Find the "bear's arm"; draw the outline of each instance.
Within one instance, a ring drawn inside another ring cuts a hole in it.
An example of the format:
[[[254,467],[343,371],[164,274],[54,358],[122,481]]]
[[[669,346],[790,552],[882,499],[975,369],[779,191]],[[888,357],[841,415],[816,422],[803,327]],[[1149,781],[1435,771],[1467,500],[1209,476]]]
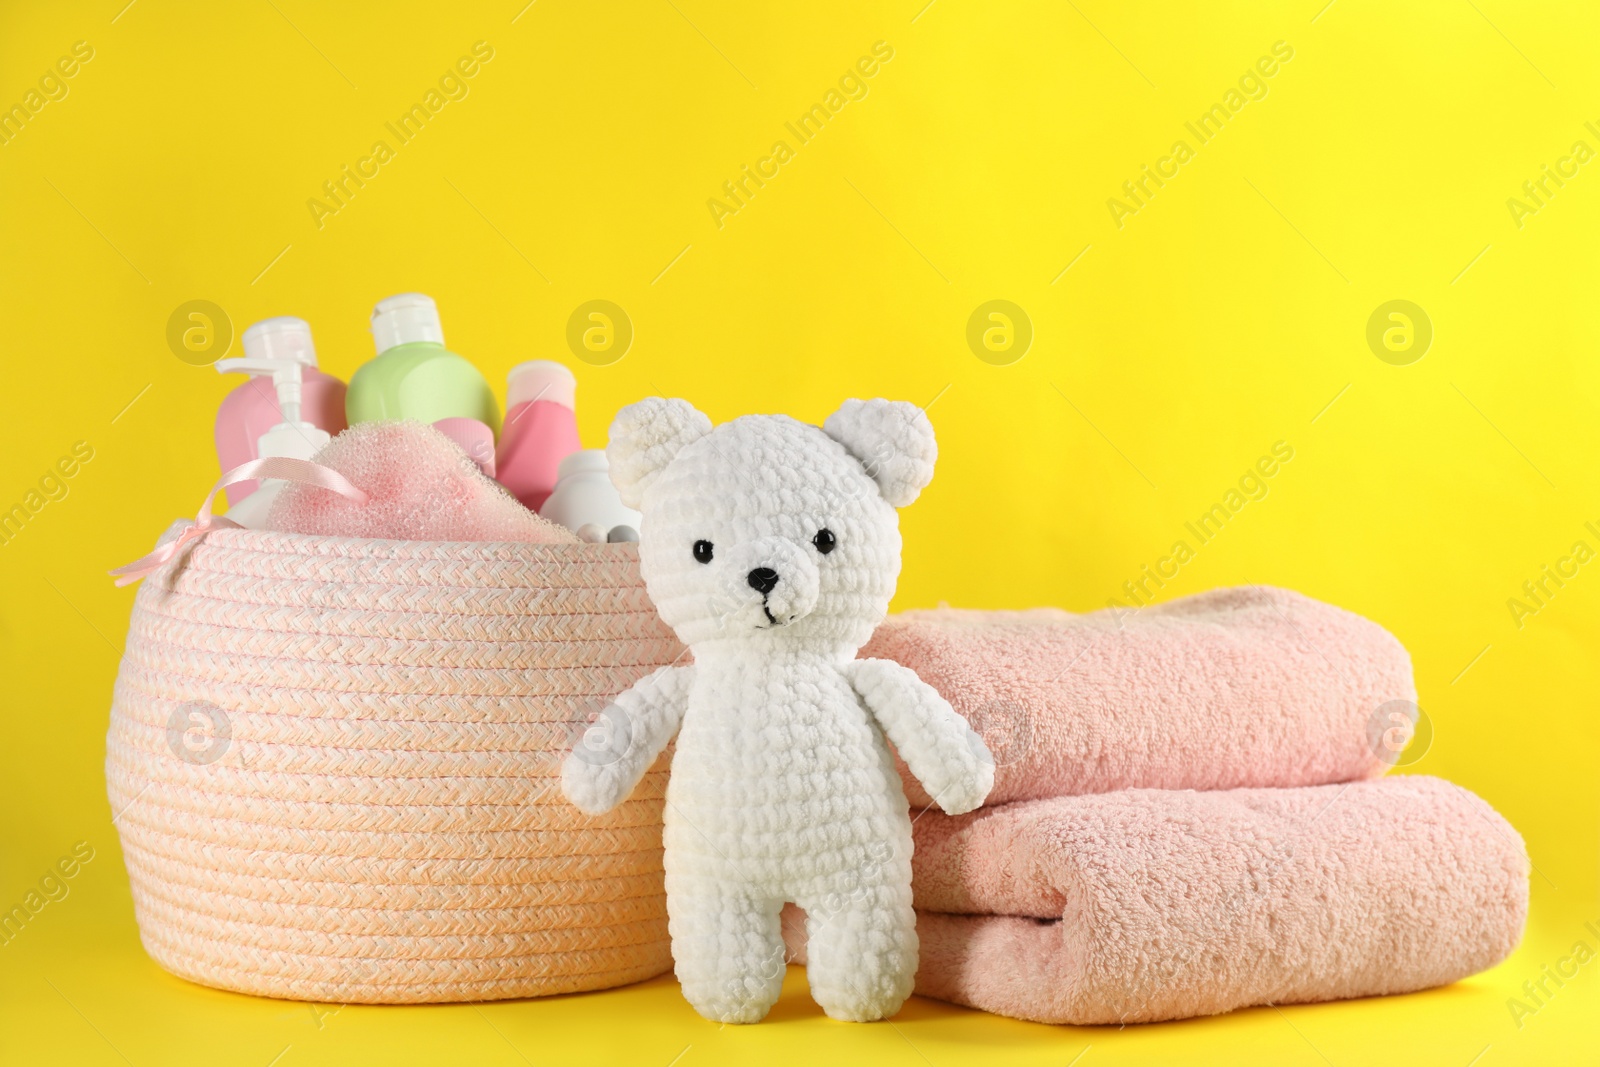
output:
[[[954,816],[980,807],[993,785],[994,760],[983,741],[953,709],[945,699],[907,667],[887,660],[865,659],[850,662],[843,671],[869,712],[873,715],[910,770],[942,810]]]
[[[614,699],[582,735],[562,765],[562,791],[569,801],[589,815],[601,815],[625,801],[680,727],[694,671],[692,666],[666,666],[644,677]]]

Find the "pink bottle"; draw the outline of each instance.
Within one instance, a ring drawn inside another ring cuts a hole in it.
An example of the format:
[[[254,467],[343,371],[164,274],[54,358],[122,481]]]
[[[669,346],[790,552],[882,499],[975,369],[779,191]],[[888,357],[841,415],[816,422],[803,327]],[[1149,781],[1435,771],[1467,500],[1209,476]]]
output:
[[[219,409],[215,425],[215,444],[222,472],[258,457],[258,440],[283,420],[269,364],[291,361],[301,363],[301,418],[334,436],[346,428],[345,383],[318,370],[309,324],[298,318],[288,316],[266,319],[247,328],[242,337],[245,360],[264,368],[226,396]],[[258,489],[259,482],[249,481],[230,486],[226,491],[230,505],[236,505]]]
[[[496,457],[494,432],[488,425],[477,419],[465,417],[450,417],[434,421],[431,426],[457,445],[471,458],[485,476],[491,479],[496,479]]]
[[[496,455],[497,479],[528,508],[537,512],[556,485],[560,460],[581,448],[575,418],[576,377],[563,365],[554,361],[536,360],[516,365],[508,376],[507,408]]]

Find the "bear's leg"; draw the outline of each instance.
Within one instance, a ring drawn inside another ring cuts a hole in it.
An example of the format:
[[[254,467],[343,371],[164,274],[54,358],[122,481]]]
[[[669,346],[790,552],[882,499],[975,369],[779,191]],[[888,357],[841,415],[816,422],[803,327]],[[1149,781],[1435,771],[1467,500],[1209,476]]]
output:
[[[786,970],[786,956],[779,919],[782,900],[759,900],[737,887],[708,878],[675,878],[668,894],[669,927],[676,973],[685,997],[700,1015],[710,1020],[727,1023],[752,1023],[760,1021],[779,997]]]
[[[878,884],[858,887],[848,892],[826,894],[819,899],[797,902],[807,910],[807,971],[812,997],[830,1017],[845,1021],[871,1021],[894,1016],[911,992],[918,961],[918,943],[909,885]]]

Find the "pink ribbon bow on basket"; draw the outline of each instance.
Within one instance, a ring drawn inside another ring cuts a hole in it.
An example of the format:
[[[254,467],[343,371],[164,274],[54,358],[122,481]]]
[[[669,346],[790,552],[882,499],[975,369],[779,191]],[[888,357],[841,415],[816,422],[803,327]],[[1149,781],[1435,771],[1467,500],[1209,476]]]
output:
[[[259,479],[277,479],[318,487],[337,493],[359,504],[367,502],[367,494],[352,484],[339,472],[311,461],[279,457],[271,457],[248,461],[225,473],[214,485],[198,512],[195,523],[184,528],[175,539],[160,545],[153,551],[140,559],[111,571],[118,587],[140,580],[170,561],[188,542],[202,538],[213,529],[240,528],[239,524],[225,517],[212,515],[212,504],[218,492],[235,483]]]

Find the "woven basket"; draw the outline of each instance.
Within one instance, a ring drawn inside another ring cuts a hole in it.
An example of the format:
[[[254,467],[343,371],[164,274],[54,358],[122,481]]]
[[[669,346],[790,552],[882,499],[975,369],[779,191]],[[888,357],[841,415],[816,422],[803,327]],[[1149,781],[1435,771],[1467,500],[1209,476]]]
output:
[[[143,944],[161,966],[195,982],[254,994],[331,1002],[439,1002],[543,995],[612,987],[671,969],[663,887],[661,817],[666,764],[657,764],[632,799],[604,818],[586,818],[559,795],[559,764],[587,718],[644,673],[678,658],[683,650],[656,615],[638,575],[636,546],[375,541],[224,529],[216,531],[145,580],[137,597],[114,697],[108,738],[107,777]]]

